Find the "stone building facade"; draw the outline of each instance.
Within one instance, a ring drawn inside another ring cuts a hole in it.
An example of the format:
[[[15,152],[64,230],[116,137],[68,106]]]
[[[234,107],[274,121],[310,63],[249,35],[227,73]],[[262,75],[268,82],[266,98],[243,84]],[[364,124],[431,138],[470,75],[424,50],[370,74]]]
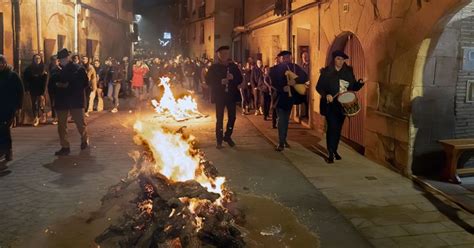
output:
[[[421,84],[415,86],[415,91],[419,94],[412,100],[412,111],[414,148],[413,155],[413,173],[418,174],[435,174],[440,168],[444,160],[442,148],[437,141],[441,139],[462,138],[474,138],[474,107],[472,85],[468,86],[470,81],[474,82],[474,2],[471,2],[454,15],[445,26],[439,26],[435,33],[439,33],[439,38],[427,39],[422,43],[427,55]]]
[[[8,57],[10,63],[14,63],[14,58],[18,57],[18,63],[23,67],[31,62],[32,55],[36,53],[43,53],[46,59],[64,47],[74,52],[76,40],[74,25],[77,24],[77,54],[93,56],[103,58],[111,56],[113,57],[130,56],[131,46],[130,32],[133,19],[133,0],[60,0],[56,1],[40,0],[0,1],[0,51]],[[18,34],[19,47],[15,47],[16,34]],[[77,23],[74,17],[77,12]],[[15,13],[19,17],[15,19]],[[39,22],[36,20],[39,15]]]
[[[183,25],[185,28],[184,39],[185,55],[193,58],[200,57],[214,58],[215,50],[219,47],[225,45],[231,46],[232,42],[232,31],[238,20],[240,11],[241,1],[213,0],[188,0],[182,2],[184,10],[183,20]]]
[[[470,0],[454,0],[434,1],[390,0],[384,1],[362,0],[330,1],[292,0],[290,15],[275,16],[272,8],[265,8],[276,2],[269,0],[253,0],[244,2],[245,14],[244,30],[240,35],[243,41],[243,51],[250,56],[263,58],[264,64],[272,65],[276,53],[284,49],[292,50],[297,59],[302,51],[309,51],[311,62],[311,88],[314,89],[319,76],[319,69],[327,65],[331,52],[336,49],[344,49],[352,58],[349,63],[356,69],[356,77],[366,78],[366,87],[359,95],[363,110],[358,118],[354,118],[347,121],[344,133],[347,142],[354,145],[369,158],[408,175],[412,174],[412,168],[419,127],[417,103],[422,99],[426,90],[434,90],[425,86],[425,76],[436,43],[440,38],[446,25],[459,10],[471,2]],[[424,111],[432,111],[438,119],[436,126],[448,129],[447,121],[458,132],[464,132],[461,115],[457,115],[455,121],[441,120],[442,114],[469,112],[460,100],[463,96],[451,86],[452,100],[456,92],[456,101],[450,105],[434,104]],[[322,133],[324,128],[324,120],[319,113],[319,95],[313,89],[310,99],[311,117],[309,125]],[[470,75],[470,73],[461,71],[455,76],[461,78]],[[448,58],[441,62],[446,66],[451,66]],[[454,82],[440,78],[446,84]],[[446,78],[449,73],[441,76]],[[437,92],[443,92],[441,87]],[[259,9],[262,13],[254,10]]]

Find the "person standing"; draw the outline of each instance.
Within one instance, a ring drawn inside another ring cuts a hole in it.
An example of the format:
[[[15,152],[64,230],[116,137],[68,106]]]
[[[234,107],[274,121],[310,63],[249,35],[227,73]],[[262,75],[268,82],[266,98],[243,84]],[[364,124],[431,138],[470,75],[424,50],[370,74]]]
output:
[[[110,79],[111,84],[108,86],[113,88],[109,89],[109,99],[112,99],[113,107],[114,108],[110,111],[113,113],[117,113],[118,112],[119,102],[119,97],[121,86],[123,82],[124,78],[123,68],[121,64],[115,60],[113,60],[110,69],[109,73],[111,78]]]
[[[271,99],[271,90],[272,92],[271,85],[271,81],[269,76],[269,72],[270,70],[268,66],[265,66],[263,70],[263,78],[259,83],[258,87],[262,95],[263,106],[263,110],[264,120],[266,121],[269,117],[270,113]]]
[[[160,93],[160,88],[159,86],[161,82],[160,78],[163,76],[163,69],[161,65],[161,61],[159,58],[155,58],[152,63],[150,67],[150,80],[152,87],[151,85],[150,95],[152,99],[155,99],[156,97],[161,98]]]
[[[250,79],[251,84],[252,94],[255,107],[255,116],[263,114],[261,89],[260,91],[259,85],[262,85],[263,79],[263,66],[262,61],[258,59],[255,66],[253,68],[251,72],[251,81]]]
[[[239,85],[239,89],[241,96],[241,101],[242,115],[250,114],[251,104],[253,101],[252,93],[251,76],[251,72],[252,68],[251,64],[247,62],[245,66],[239,67],[240,69],[241,67],[241,73],[243,78],[243,82]]]
[[[307,75],[300,66],[292,63],[291,52],[287,51],[281,51],[278,56],[281,57],[281,63],[273,67],[270,71],[270,77],[274,88],[276,92],[276,97],[274,103],[278,117],[277,124],[279,139],[279,143],[275,150],[282,151],[290,146],[287,141],[288,128],[291,110],[298,96],[296,90],[292,87],[297,83],[304,84],[307,80]],[[288,80],[287,75],[285,75],[289,72],[296,74],[297,78],[294,80]]]
[[[137,60],[135,65],[133,67],[132,88],[135,96],[138,100],[140,103],[143,99],[143,96],[145,92],[144,87],[145,87],[145,83],[143,79],[145,75],[146,74],[147,74],[149,70],[147,66],[144,64],[142,60]]]
[[[22,105],[24,92],[23,85],[17,73],[14,72],[7,63],[6,57],[0,54],[0,157],[3,157],[6,161],[10,161],[13,159],[12,144],[12,137],[10,128],[14,119],[16,111],[20,109]]]
[[[59,76],[61,69],[59,62],[59,61],[56,56],[52,56],[50,60],[49,68],[48,69],[49,73],[48,86],[48,94],[50,99],[50,103],[52,115],[52,122],[53,126],[58,124],[57,116],[55,108],[55,100],[54,91],[53,87],[58,80],[59,82]]]
[[[95,99],[97,97],[98,101],[97,106],[97,111],[99,112],[103,111],[104,105],[103,97],[104,81],[104,70],[102,66],[101,65],[99,60],[95,60],[93,63],[93,66],[96,73],[96,88],[91,93],[88,112],[93,112]]]
[[[126,56],[122,58],[123,78],[124,78],[122,82],[122,89],[123,95],[127,97],[131,95],[131,85],[132,69],[129,60],[130,59]]]
[[[54,154],[57,156],[65,156],[70,154],[70,144],[68,140],[68,134],[67,127],[68,115],[71,114],[81,138],[81,150],[86,150],[89,146],[89,139],[87,131],[87,125],[85,119],[85,114],[84,109],[86,104],[85,101],[85,92],[87,87],[89,87],[89,80],[85,69],[79,64],[73,62],[69,51],[64,48],[58,52],[57,57],[60,61],[61,69],[58,80],[52,88],[54,90],[55,102],[55,107],[58,117],[58,130],[60,141],[61,149]]]
[[[229,46],[222,46],[217,49],[217,62],[212,65],[206,75],[206,81],[209,85],[211,90],[211,100],[216,106],[216,133],[217,149],[223,148],[222,143],[224,140],[230,147],[234,147],[236,145],[231,137],[233,132],[236,119],[236,103],[239,102],[240,98],[238,87],[242,82],[242,75],[235,63],[230,60]],[[227,109],[228,119],[227,126],[224,134],[223,123],[225,109]]]
[[[86,88],[86,105],[85,112],[86,110],[85,116],[89,118],[89,113],[92,112],[94,104],[94,99],[96,94],[97,88],[97,75],[95,69],[91,64],[89,59],[87,56],[83,56],[82,59],[82,64],[86,71],[89,82],[89,87]]]
[[[35,54],[33,57],[32,62],[25,70],[23,74],[23,79],[25,86],[25,90],[31,96],[32,107],[34,118],[33,126],[38,126],[40,122],[40,117],[44,118],[45,113],[44,108],[45,99],[44,97],[46,90],[47,81],[48,75],[44,64],[41,55]]]
[[[327,124],[326,137],[328,156],[327,163],[334,163],[334,157],[337,161],[343,159],[337,152],[345,117],[343,108],[337,99],[338,94],[348,91],[358,91],[364,86],[364,82],[360,79],[356,80],[353,70],[345,61],[350,58],[343,51],[337,50],[332,53],[332,60],[329,66],[322,69],[320,75],[316,88],[321,97],[320,102],[320,111],[321,115],[325,116]]]

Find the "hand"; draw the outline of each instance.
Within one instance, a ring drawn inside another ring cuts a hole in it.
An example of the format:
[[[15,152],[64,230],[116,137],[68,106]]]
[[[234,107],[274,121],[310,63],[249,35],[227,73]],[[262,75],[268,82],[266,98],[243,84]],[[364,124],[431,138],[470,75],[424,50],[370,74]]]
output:
[[[229,73],[227,75],[227,79],[229,80],[233,80],[234,79],[233,74]]]
[[[284,86],[283,88],[284,92],[290,92],[291,88],[290,90],[290,86]]]
[[[326,99],[328,103],[332,103],[334,100],[333,96],[329,95],[328,96],[327,94]]]

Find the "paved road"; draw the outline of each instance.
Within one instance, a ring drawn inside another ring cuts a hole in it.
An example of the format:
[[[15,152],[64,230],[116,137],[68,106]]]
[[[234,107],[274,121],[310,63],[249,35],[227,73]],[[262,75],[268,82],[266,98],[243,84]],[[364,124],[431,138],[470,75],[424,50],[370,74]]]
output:
[[[121,113],[114,115],[106,113],[99,116],[94,116],[89,124],[91,136],[92,148],[89,152],[80,152],[78,136],[71,127],[71,141],[75,146],[70,157],[57,159],[52,155],[58,147],[55,126],[45,126],[37,128],[23,127],[14,130],[16,160],[9,164],[9,171],[1,173],[0,182],[0,247],[7,247],[12,244],[18,244],[18,240],[24,239],[32,233],[47,229],[52,223],[99,208],[101,198],[109,187],[119,182],[129,172],[132,162],[127,153],[138,148],[132,142],[133,133],[130,127],[135,114]],[[293,211],[300,222],[320,237],[322,247],[370,247],[368,243],[355,229],[304,176],[283,154],[274,152],[273,147],[246,118],[238,118],[235,137],[239,147],[233,149],[227,148],[220,150],[214,149],[214,121],[211,117],[203,120],[179,124],[185,124],[190,132],[197,136],[201,146],[210,160],[214,161],[221,174],[228,178],[231,188],[238,193],[270,197]]]

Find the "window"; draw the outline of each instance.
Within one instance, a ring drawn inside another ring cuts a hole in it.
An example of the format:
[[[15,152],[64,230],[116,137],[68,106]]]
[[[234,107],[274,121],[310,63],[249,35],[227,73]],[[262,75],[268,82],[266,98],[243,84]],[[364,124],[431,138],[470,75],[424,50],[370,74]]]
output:
[[[0,54],[4,54],[4,28],[3,17],[3,13],[0,13]]]
[[[58,35],[57,38],[57,43],[58,41],[57,45],[58,51],[64,48],[65,44],[66,36],[64,35]]]
[[[462,70],[467,71],[473,71],[474,69],[474,47],[464,47],[464,57],[463,61]]]
[[[472,102],[470,103],[474,102],[474,80],[468,80],[467,83],[466,100],[466,102]]]
[[[200,35],[200,43],[203,44],[205,43],[205,34],[204,29],[205,31],[204,24],[204,23],[201,24]]]

